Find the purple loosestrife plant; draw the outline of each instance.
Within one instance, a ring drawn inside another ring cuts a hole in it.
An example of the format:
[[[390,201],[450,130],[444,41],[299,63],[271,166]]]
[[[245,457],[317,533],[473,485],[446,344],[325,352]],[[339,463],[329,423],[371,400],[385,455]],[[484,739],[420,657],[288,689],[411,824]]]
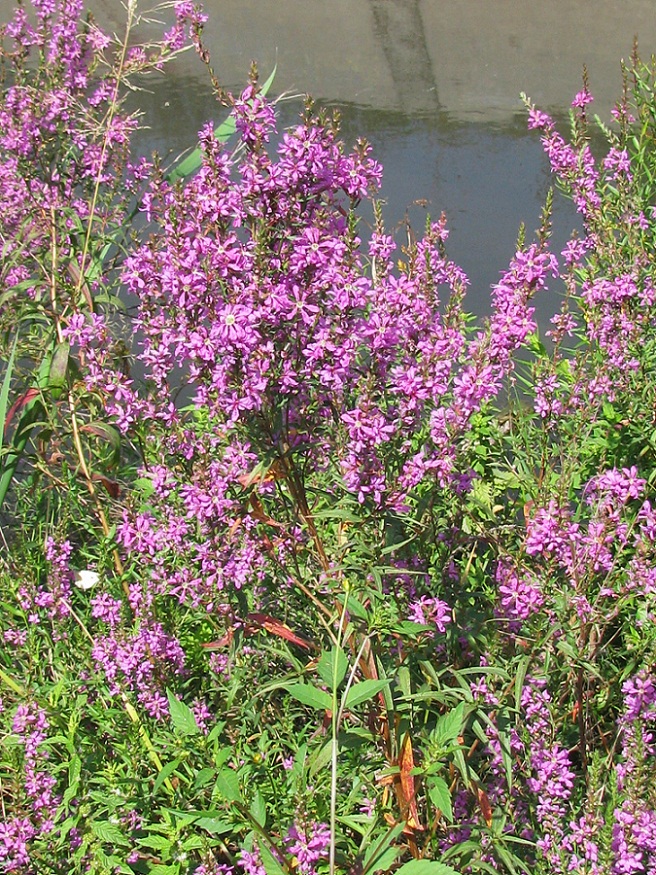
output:
[[[148,216],[158,229],[127,259],[123,279],[139,298],[139,358],[154,391],[146,398],[135,383],[107,367],[104,334],[85,344],[89,388],[107,396],[108,408],[124,431],[148,420],[145,444],[164,448],[165,455],[147,471],[153,486],[146,507],[124,517],[119,539],[130,555],[149,557],[144,592],[131,598],[145,606],[157,591],[192,605],[217,606],[229,592],[258,585],[292,587],[296,572],[289,558],[307,547],[324,576],[331,566],[311,508],[324,488],[313,475],[334,483],[323,496],[349,494],[376,516],[407,512],[422,482],[450,488],[460,479],[458,447],[473,415],[494,397],[512,366],[512,354],[535,327],[529,301],[556,265],[543,242],[519,253],[495,290],[492,323],[468,340],[461,301],[467,279],[441,252],[447,232],[443,220],[430,226],[401,275],[392,270],[393,253],[389,239],[377,231],[366,249],[357,235],[352,205],[377,189],[381,173],[364,143],[348,154],[328,123],[312,117],[282,136],[275,157],[265,147],[274,131],[272,109],[250,89],[234,102],[233,112],[247,150],[236,160],[219,147],[208,129],[200,134],[205,157],[199,173],[184,189],[156,179],[147,197]],[[176,383],[183,380],[188,400],[186,408],[170,404]]]
[[[634,61],[604,157],[596,158],[588,135],[589,87],[575,97],[569,142],[546,114],[531,106],[528,125],[540,131],[553,172],[582,215],[583,232],[552,253],[547,208],[533,243],[521,236],[507,269],[491,287],[492,316],[473,325],[465,311],[466,274],[446,256],[447,219],[430,220],[417,242],[402,249],[385,231],[375,202],[383,172],[364,141],[347,149],[333,120],[309,107],[294,128],[278,132],[275,110],[252,80],[240,96],[225,95],[240,142],[233,150],[220,143],[210,123],[200,132],[201,166],[187,179],[129,159],[135,120],[122,114],[119,95],[126,77],[161,63],[189,39],[203,59],[202,10],[182,2],[160,46],[117,49],[70,3],[36,3],[18,10],[4,32],[3,59],[11,68],[0,103],[3,358],[15,366],[0,395],[7,424],[0,493],[16,519],[8,559],[0,558],[2,727],[2,865],[11,872],[243,873],[388,871],[410,858],[460,871],[630,873],[654,870],[654,681],[656,572],[653,215],[653,71]],[[132,353],[144,378],[132,371],[117,309],[126,292],[137,300]],[[543,344],[532,298],[565,291]],[[373,200],[374,228],[357,217],[362,200]]]
[[[82,1],[36,2],[18,6],[11,21],[2,29],[3,78],[0,105],[0,234],[2,239],[0,345],[6,361],[13,346],[10,412],[6,428],[7,447],[0,466],[0,504],[14,512],[17,498],[11,489],[17,470],[37,472],[62,497],[61,479],[83,500],[70,469],[76,468],[88,494],[87,500],[105,535],[109,529],[104,508],[106,494],[115,495],[120,442],[117,430],[107,423],[101,399],[85,393],[81,378],[87,366],[75,340],[101,331],[104,320],[111,318],[114,362],[125,361],[125,344],[119,326],[122,305],[116,273],[133,233],[132,223],[138,194],[151,169],[145,160],[131,161],[130,142],[139,119],[122,108],[128,83],[150,70],[159,68],[178,50],[187,22],[196,34],[199,23],[187,7],[179,9],[174,29],[158,44],[128,47],[138,18],[135,2],[128,5],[124,39],[118,45],[90,19],[84,19]]]

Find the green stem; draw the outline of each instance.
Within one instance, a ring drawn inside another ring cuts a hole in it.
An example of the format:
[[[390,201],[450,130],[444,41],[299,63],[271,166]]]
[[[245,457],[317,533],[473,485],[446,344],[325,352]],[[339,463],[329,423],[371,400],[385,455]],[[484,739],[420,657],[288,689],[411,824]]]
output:
[[[342,645],[350,585],[346,580],[344,583],[346,594],[341,612],[333,660],[333,673],[331,694],[332,698],[331,733],[331,780],[330,803],[330,824],[329,873],[335,875],[336,821],[338,745],[338,734],[343,712],[344,703],[350,687],[353,681],[365,643],[368,639],[366,638],[355,661],[350,673],[346,688],[342,697],[342,705],[338,709],[338,678],[339,662],[338,655]]]
[[[91,203],[80,265],[80,272],[77,284],[75,296],[77,300],[84,287],[85,298],[90,311],[93,312],[93,300],[86,284],[85,272],[97,202],[99,194],[105,158],[109,145],[109,131],[117,108],[120,85],[126,59],[130,35],[134,21],[137,4],[137,0],[129,0],[127,7],[127,19],[124,39],[121,48],[121,54],[116,71],[116,78],[112,97],[105,122],[105,135],[103,139],[98,173],[96,179]]]

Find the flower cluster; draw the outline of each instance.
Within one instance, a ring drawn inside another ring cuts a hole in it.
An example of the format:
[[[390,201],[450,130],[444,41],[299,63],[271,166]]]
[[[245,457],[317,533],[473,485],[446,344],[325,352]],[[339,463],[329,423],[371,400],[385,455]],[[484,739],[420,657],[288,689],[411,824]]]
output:
[[[48,753],[42,744],[47,740],[48,721],[43,709],[31,704],[24,704],[17,707],[12,724],[12,729],[23,751],[22,773],[24,782],[23,791],[27,813],[22,814],[18,805],[0,826],[0,861],[5,872],[20,872],[30,864],[29,843],[38,836],[46,836],[54,830],[54,812],[59,800],[54,791],[56,779],[47,768]]]
[[[140,612],[155,595],[173,595],[182,603],[212,610],[235,590],[263,586],[270,591],[289,586],[291,558],[305,547],[316,549],[323,573],[327,568],[308,509],[309,472],[337,472],[347,492],[374,513],[405,512],[419,489],[434,483],[457,489],[471,469],[459,465],[458,450],[475,414],[494,398],[513,365],[513,353],[535,328],[530,298],[545,287],[557,264],[543,242],[519,252],[494,290],[491,323],[468,340],[462,301],[468,278],[444,256],[445,219],[431,224],[401,274],[394,269],[395,245],[382,231],[375,231],[365,248],[358,235],[352,209],[358,200],[376,193],[382,171],[363,142],[348,153],[331,124],[312,116],[280,137],[275,154],[266,145],[276,131],[271,107],[252,85],[234,103],[233,113],[244,149],[233,155],[220,146],[209,128],[200,132],[203,166],[184,188],[156,178],[144,201],[154,231],[127,259],[122,278],[139,302],[137,356],[154,391],[148,395],[108,363],[106,328],[92,336],[84,326],[76,336],[88,364],[87,387],[102,394],[119,427],[128,432],[148,421],[144,442],[167,448],[146,472],[153,486],[146,508],[125,514],[118,536],[125,552],[147,568],[142,588],[133,590],[132,607]],[[190,404],[183,410],[170,401],[181,382]],[[437,629],[443,630],[446,615],[438,601]]]
[[[553,737],[553,729],[550,718],[550,696],[543,679],[527,678],[522,694],[521,703],[526,722],[529,761],[534,775],[527,780],[527,788],[537,798],[536,818],[540,826],[540,835],[536,845],[548,861],[554,873],[565,871],[562,867],[560,846],[564,833],[563,825],[575,778],[567,751]]]
[[[623,684],[624,704],[624,713],[621,718],[621,732],[623,747],[624,761],[618,769],[619,789],[624,792],[621,804],[615,811],[611,846],[614,857],[612,875],[620,875],[651,871],[656,864],[656,798],[653,793],[654,763],[656,755],[656,735],[653,728],[656,718],[656,681],[653,675],[644,670]]]
[[[330,831],[326,824],[318,823],[312,823],[301,825],[293,823],[288,830],[282,842],[285,852],[293,858],[294,864],[302,875],[316,875],[317,870],[316,864],[327,857],[327,851],[330,840]],[[261,861],[260,853],[257,848],[252,852],[242,850],[239,855],[239,867],[247,875],[265,875],[266,870]]]

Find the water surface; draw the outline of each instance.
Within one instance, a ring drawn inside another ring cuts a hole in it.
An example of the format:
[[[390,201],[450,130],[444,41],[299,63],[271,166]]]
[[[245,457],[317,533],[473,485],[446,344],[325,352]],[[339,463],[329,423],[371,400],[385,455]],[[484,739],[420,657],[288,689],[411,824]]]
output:
[[[434,217],[446,211],[451,232],[448,253],[462,265],[472,280],[470,307],[477,312],[486,311],[489,289],[514,252],[518,227],[523,220],[529,232],[537,226],[550,179],[537,134],[528,132],[519,92],[525,91],[543,108],[553,113],[565,129],[568,104],[581,87],[582,67],[586,64],[597,110],[605,119],[621,88],[620,59],[629,57],[637,34],[644,56],[656,49],[656,18],[652,0],[546,0],[250,0],[209,0],[203,5],[209,17],[204,36],[220,81],[230,90],[242,89],[252,60],[257,61],[264,77],[277,65],[273,95],[310,93],[322,104],[340,108],[347,143],[365,135],[385,169],[383,192],[385,221],[404,238],[406,213],[416,231],[421,231],[428,210]],[[214,100],[203,64],[190,52],[174,62],[164,75],[149,77],[138,97],[147,127],[138,137],[136,147],[146,155],[154,149],[171,158],[194,144],[197,130],[208,119],[219,119],[224,111]],[[154,38],[173,20],[171,8],[153,12],[141,1],[134,40]],[[127,13],[119,0],[90,0],[89,8],[102,26],[121,35]],[[570,204],[559,197],[554,212],[554,244],[559,247],[577,221]],[[280,102],[281,127],[293,123],[302,104],[301,97]],[[13,3],[0,0],[0,19],[6,19]]]

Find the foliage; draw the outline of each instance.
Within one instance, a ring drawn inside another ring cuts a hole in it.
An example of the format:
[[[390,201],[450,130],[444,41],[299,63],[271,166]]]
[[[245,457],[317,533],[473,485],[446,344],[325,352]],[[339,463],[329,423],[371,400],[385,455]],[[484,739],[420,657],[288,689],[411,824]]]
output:
[[[581,212],[584,230],[558,254],[550,249],[549,200],[533,242],[523,239],[492,294],[492,315],[484,325],[473,324],[465,309],[466,275],[446,256],[447,220],[429,221],[422,240],[401,250],[385,232],[375,200],[383,172],[364,141],[347,150],[335,121],[309,104],[297,126],[282,133],[255,76],[239,97],[216,91],[231,112],[227,122],[202,129],[198,153],[176,167],[130,162],[130,136],[137,122],[120,109],[126,83],[191,42],[206,63],[201,12],[189,2],[176,3],[176,24],[157,46],[127,49],[136,9],[130,5],[125,39],[116,52],[75,3],[34,2],[6,27],[0,128],[1,284],[0,490],[7,550],[0,569],[2,726],[0,859],[7,872],[250,873],[449,875],[454,872],[623,873],[651,871],[656,864],[654,616],[656,561],[654,386],[654,69],[633,58],[601,159],[590,150],[588,82],[573,103],[571,139],[565,140],[548,116],[529,104],[529,126],[540,131],[556,181]],[[531,299],[556,291],[563,303],[542,340]],[[122,312],[127,299],[137,301],[131,350]],[[373,200],[376,227],[364,229],[357,208]],[[223,135],[233,126],[239,142],[231,150]]]

